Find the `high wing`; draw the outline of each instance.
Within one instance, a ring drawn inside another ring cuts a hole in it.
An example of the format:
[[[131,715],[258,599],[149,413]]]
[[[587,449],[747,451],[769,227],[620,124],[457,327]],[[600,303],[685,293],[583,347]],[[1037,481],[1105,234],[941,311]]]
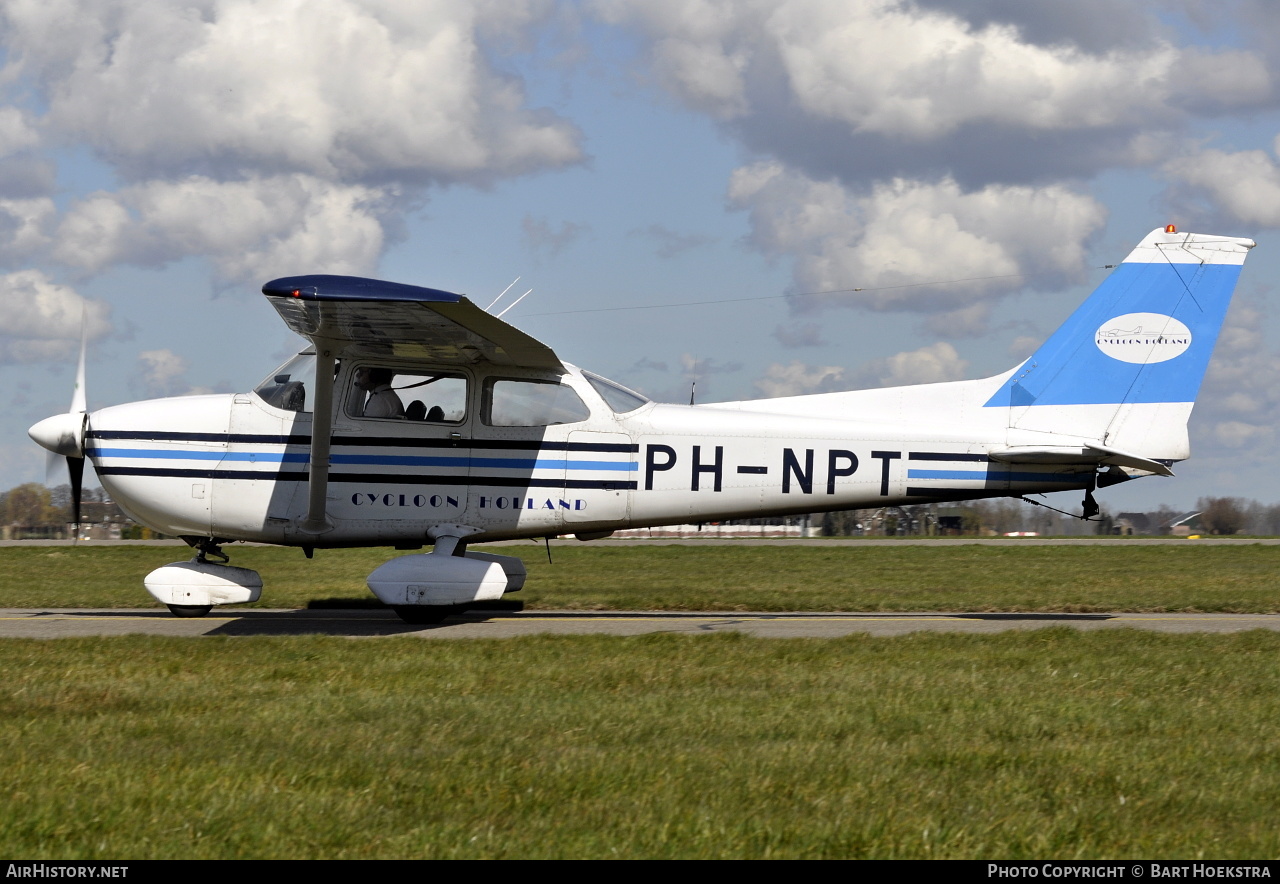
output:
[[[494,364],[565,371],[563,364],[548,346],[482,310],[462,295],[439,290],[356,277],[325,275],[307,275],[276,279],[263,286],[263,292],[292,331],[313,341],[317,356],[313,419],[308,474],[308,512],[302,528],[319,535],[333,528],[325,514],[332,430],[332,403],[335,359],[350,355],[396,356],[444,364],[463,365],[486,361]]]
[[[275,279],[261,289],[292,331],[313,341],[320,337],[347,353],[420,359],[438,364],[470,364],[485,360],[494,364],[564,371],[564,366],[551,348],[481,309],[464,296],[435,289],[346,276],[310,275]]]

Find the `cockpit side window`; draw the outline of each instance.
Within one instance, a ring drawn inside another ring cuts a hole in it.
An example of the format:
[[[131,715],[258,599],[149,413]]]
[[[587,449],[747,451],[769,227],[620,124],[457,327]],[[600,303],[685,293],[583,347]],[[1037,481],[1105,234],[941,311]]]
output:
[[[590,410],[570,386],[554,382],[506,379],[497,379],[486,382],[483,413],[484,423],[494,427],[537,427],[578,422],[590,417]]]
[[[443,424],[460,424],[467,418],[467,381],[464,376],[446,373],[420,372],[379,365],[362,364],[357,366],[352,375],[345,399],[345,411],[351,417],[410,421]]]

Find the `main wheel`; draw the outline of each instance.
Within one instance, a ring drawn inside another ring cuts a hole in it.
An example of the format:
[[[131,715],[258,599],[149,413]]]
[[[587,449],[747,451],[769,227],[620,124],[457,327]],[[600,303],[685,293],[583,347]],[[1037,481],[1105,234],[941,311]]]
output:
[[[437,624],[443,622],[448,616],[465,611],[468,607],[464,605],[414,605],[412,606],[396,606],[392,609],[404,622],[415,625]]]
[[[212,605],[185,605],[169,604],[167,606],[173,615],[180,618],[196,618],[205,616],[211,612]]]

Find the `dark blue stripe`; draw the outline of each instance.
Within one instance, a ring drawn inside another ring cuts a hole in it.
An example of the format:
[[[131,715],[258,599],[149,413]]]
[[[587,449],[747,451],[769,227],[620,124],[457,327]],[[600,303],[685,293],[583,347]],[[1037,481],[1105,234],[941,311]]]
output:
[[[478,439],[420,439],[400,437],[354,437],[336,436],[331,440],[334,446],[421,448],[468,448],[490,450],[553,451],[576,451],[634,453],[639,452],[639,445],[631,443],[552,442]],[[241,444],[310,445],[312,437],[300,435],[279,436],[275,435],[141,431],[104,431],[92,430],[85,435],[88,439],[190,442],[203,442]]]
[[[994,494],[990,491],[981,489],[958,489],[936,488],[925,488],[908,486],[904,491],[907,496],[925,497],[940,501],[955,500],[965,500],[986,498],[996,496],[1012,496],[1006,495]]]
[[[309,473],[293,471],[252,471],[205,469],[184,469],[99,466],[95,465],[95,472],[100,475],[163,477],[212,479],[247,479],[261,481],[307,481]]]
[[[935,461],[987,462],[990,458],[985,454],[953,453],[921,452],[908,452],[908,460]]]

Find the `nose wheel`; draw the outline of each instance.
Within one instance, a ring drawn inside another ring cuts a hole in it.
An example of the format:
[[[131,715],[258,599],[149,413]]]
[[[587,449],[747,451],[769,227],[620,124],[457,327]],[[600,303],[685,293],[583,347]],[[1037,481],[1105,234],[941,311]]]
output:
[[[197,618],[206,616],[212,609],[212,605],[188,605],[168,604],[167,607],[175,617],[182,618]]]
[[[444,621],[448,616],[465,612],[470,606],[460,604],[458,605],[433,605],[393,606],[393,609],[400,619],[409,624],[416,625],[438,624]]]

